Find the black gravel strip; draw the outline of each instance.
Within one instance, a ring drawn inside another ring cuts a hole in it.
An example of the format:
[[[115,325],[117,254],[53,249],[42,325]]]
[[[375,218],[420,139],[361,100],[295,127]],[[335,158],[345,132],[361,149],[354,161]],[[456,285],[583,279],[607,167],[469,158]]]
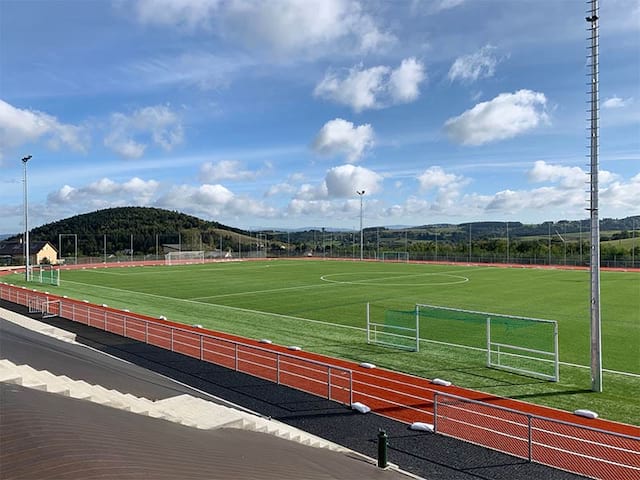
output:
[[[342,405],[299,391],[212,364],[201,361],[64,319],[55,317],[43,320],[52,325],[77,334],[77,341],[150,370],[157,372],[201,390],[372,457],[377,457],[377,436],[379,429],[384,429],[389,437],[389,461],[410,472],[428,479],[443,479],[524,480],[537,479],[564,480],[585,478],[444,436],[409,430],[406,424],[373,414],[362,415]],[[26,308],[0,300],[0,306],[28,316]]]

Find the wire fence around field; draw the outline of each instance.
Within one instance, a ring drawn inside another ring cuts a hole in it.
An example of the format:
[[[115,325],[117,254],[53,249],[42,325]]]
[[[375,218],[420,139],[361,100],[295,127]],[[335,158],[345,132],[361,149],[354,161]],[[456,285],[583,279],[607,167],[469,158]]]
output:
[[[292,352],[282,351],[284,347],[242,341],[195,327],[180,326],[167,321],[37,291],[0,282],[0,299],[28,307],[30,312],[50,316],[54,315],[201,360],[213,363],[350,406],[356,401],[364,402],[376,413],[405,422],[433,422],[436,433],[470,442],[538,463],[603,480],[640,479],[640,436],[631,436],[530,414],[480,401],[445,393],[416,377],[383,370],[340,366],[346,363],[336,360],[336,364],[319,361]]]
[[[438,392],[434,398],[434,429],[437,433],[461,439],[531,461],[580,474],[588,477],[607,480],[640,479],[640,438],[538,416],[454,395]]]

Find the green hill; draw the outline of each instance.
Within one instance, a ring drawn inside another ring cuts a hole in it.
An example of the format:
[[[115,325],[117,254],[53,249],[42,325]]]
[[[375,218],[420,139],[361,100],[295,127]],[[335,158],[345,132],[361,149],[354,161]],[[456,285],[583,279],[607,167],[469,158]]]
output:
[[[156,253],[156,249],[164,245],[180,245],[181,250],[200,250],[225,249],[239,244],[248,244],[251,240],[245,231],[214,222],[206,221],[196,217],[174,211],[147,207],[120,207],[101,210],[71,217],[35,228],[30,233],[31,240],[42,240],[50,242],[67,254],[75,249],[74,242],[78,241],[78,255],[100,256],[105,251],[110,253],[130,251],[133,244],[133,252],[149,254]]]

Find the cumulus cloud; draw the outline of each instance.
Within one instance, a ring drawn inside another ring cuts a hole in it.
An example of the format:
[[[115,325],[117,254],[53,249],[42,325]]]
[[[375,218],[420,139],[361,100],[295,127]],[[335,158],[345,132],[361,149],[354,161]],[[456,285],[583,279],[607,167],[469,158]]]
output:
[[[143,180],[135,176],[126,182],[118,183],[106,177],[79,188],[66,185],[47,196],[47,203],[51,205],[64,206],[89,205],[99,208],[111,206],[134,204],[139,205],[148,205],[159,189],[160,183],[154,180]]]
[[[327,173],[325,180],[327,195],[333,198],[349,198],[355,196],[356,191],[366,191],[365,195],[375,194],[381,190],[382,186],[382,176],[371,170],[358,166],[348,164],[331,168]]]
[[[419,183],[420,192],[424,193],[435,190],[436,194],[435,204],[439,210],[452,205],[460,197],[462,188],[470,183],[470,179],[450,173],[445,172],[443,168],[439,166],[432,166],[416,177]]]
[[[614,96],[607,99],[602,103],[602,107],[606,109],[612,109],[621,108],[625,107],[629,105],[633,102],[633,98],[624,99],[618,96]]]
[[[112,113],[110,120],[110,131],[104,140],[104,145],[125,158],[138,158],[143,155],[148,145],[152,143],[167,151],[172,149],[183,141],[183,128],[179,116],[167,106],[158,105],[139,109],[128,115],[121,113]]]
[[[0,99],[0,163],[9,150],[31,142],[35,142],[42,139],[46,140],[49,148],[58,149],[64,146],[76,151],[85,152],[88,144],[86,133],[82,127],[61,123],[56,117],[39,111],[17,108]]]
[[[352,67],[341,76],[337,72],[329,71],[314,90],[314,96],[328,99],[340,104],[347,105],[357,112],[369,109],[383,108],[392,105],[411,102],[417,99],[420,93],[420,84],[426,80],[425,68],[421,62],[412,57],[403,60],[398,68],[392,69],[386,66],[377,66],[366,69],[361,65]]]
[[[222,180],[243,181],[252,181],[256,179],[259,173],[258,171],[245,170],[241,162],[233,160],[225,160],[214,163],[212,162],[207,162],[201,165],[199,175],[200,182],[209,183]]]
[[[464,83],[471,83],[483,78],[492,77],[495,73],[495,69],[499,61],[494,54],[496,48],[490,45],[486,45],[476,52],[471,54],[459,57],[453,63],[448,73],[448,77],[450,81],[454,81],[458,80]]]
[[[544,94],[528,90],[520,90],[513,93],[503,93],[489,101],[479,103],[459,116],[448,119],[444,126],[449,136],[453,141],[466,145],[481,145],[492,142],[511,138],[533,129],[541,124],[548,122],[548,116],[545,110],[547,100]]]
[[[337,118],[326,123],[321,129],[314,140],[313,147],[314,151],[322,155],[334,156],[335,155],[344,155],[349,163],[357,162],[374,143],[374,131],[370,124],[355,126],[353,123],[340,118]]]
[[[341,44],[356,52],[376,51],[393,43],[396,39],[392,34],[383,31],[372,16],[367,13],[360,2],[348,0],[278,0],[267,2],[260,0],[184,0],[180,1],[164,0],[140,0],[135,6],[135,16],[140,23],[176,27],[186,32],[203,29],[217,32],[232,41],[251,48],[267,49],[278,54],[304,53],[316,55],[326,49],[336,51],[336,44]]]
[[[154,202],[155,206],[171,209],[176,209],[210,218],[216,218],[252,215],[267,218],[275,216],[275,210],[251,198],[236,195],[232,191],[220,184],[203,184],[198,186],[186,185],[175,185],[167,191]]]
[[[546,163],[545,161],[536,161],[532,169],[527,174],[529,181],[538,183],[545,182],[559,183],[561,186],[569,188],[579,188],[584,186],[588,179],[585,171],[579,167],[571,167]]]

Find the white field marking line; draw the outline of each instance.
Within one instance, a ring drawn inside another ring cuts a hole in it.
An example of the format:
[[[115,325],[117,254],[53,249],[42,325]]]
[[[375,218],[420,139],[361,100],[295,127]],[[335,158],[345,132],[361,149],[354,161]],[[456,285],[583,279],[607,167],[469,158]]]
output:
[[[640,455],[640,452],[626,448],[589,439],[566,434],[561,432],[539,427],[531,427],[533,432],[541,432],[552,436],[574,440],[579,443],[597,446],[605,448],[635,455]],[[612,437],[617,439],[621,438],[628,440],[638,441],[638,438],[631,438],[628,436],[622,436],[618,435],[614,432],[609,432],[602,430],[592,431],[588,427],[583,430],[589,433],[598,433],[608,438]],[[554,423],[552,418],[545,418],[542,420],[550,421],[550,423]],[[581,427],[583,425],[577,424],[571,426]],[[565,425],[561,423],[555,423],[555,425]],[[532,418],[539,419],[536,416]]]
[[[265,293],[281,292],[281,291],[309,289],[318,288],[328,286],[336,286],[341,284],[335,283],[325,283],[321,284],[317,284],[300,286],[292,287],[286,287],[274,289],[257,290],[253,291],[239,292],[233,293],[199,297],[193,297],[187,300],[197,300],[208,299],[237,296],[252,295],[254,294]]]
[[[374,399],[383,402],[390,404],[395,405],[408,409],[416,411],[433,417],[433,413],[426,410],[423,410],[415,407],[402,404],[386,398],[382,398],[360,391],[354,389],[353,391],[354,397],[357,393],[360,397],[361,396]],[[399,420],[398,420],[391,416],[387,415],[383,413],[376,413],[382,416],[406,423],[409,423]]]
[[[397,396],[407,397],[412,399],[419,400],[425,403],[433,404],[435,401],[427,399],[423,396],[419,396],[390,388],[378,385],[374,383],[366,383],[365,381],[353,379],[353,385],[360,384],[366,387],[372,387],[376,389],[386,391],[394,394]],[[391,380],[385,377],[375,377],[373,374],[363,374],[379,380],[381,379],[393,383],[423,390],[432,393],[443,393],[440,391],[431,389],[424,387],[416,387],[415,385],[399,381]],[[360,373],[359,371],[353,370],[354,373]],[[423,377],[422,380],[426,380]]]
[[[580,453],[567,450],[561,448],[548,445],[538,442],[532,442],[532,444],[539,445],[545,448],[557,451],[571,456],[575,456],[583,458],[590,460],[596,458],[600,461],[611,465],[620,467],[625,469],[629,469],[633,470],[640,471],[640,468],[631,465],[623,464],[610,460],[605,459],[600,457],[594,457],[590,455]]]
[[[442,276],[457,276],[453,274],[445,272],[424,272],[420,273],[415,273],[399,275],[394,275],[383,277],[371,278],[367,278],[361,281],[363,282],[372,281],[383,281],[401,279],[412,277],[435,276],[439,275]],[[370,275],[387,274],[391,272],[378,272],[374,271],[372,272],[341,272],[322,275],[320,278],[324,281],[331,282],[337,282],[334,280],[330,280],[329,277],[342,276],[357,275],[368,276]]]
[[[158,265],[160,267],[168,267],[165,269],[159,269],[155,268],[152,270],[147,268],[143,271],[135,271],[133,272],[128,269],[125,273],[114,271],[120,269],[117,267],[90,267],[74,270],[74,272],[82,272],[97,273],[109,275],[113,275],[130,276],[155,274],[160,275],[175,275],[176,271],[170,268],[174,266]],[[198,269],[198,272],[202,272],[207,271],[211,272],[226,271],[239,271],[238,268],[244,268],[240,271],[250,270],[265,269],[271,265],[267,265],[263,266],[230,268],[226,266],[218,268],[206,268]],[[144,266],[139,266],[134,268],[140,269]]]
[[[444,282],[426,282],[418,283],[373,283],[373,281],[342,281],[330,280],[326,278],[320,278],[325,282],[343,285],[379,286],[411,287],[420,286],[437,286],[456,285],[468,282],[469,278],[461,276],[446,274],[442,274],[440,275],[461,279],[459,280]],[[388,279],[383,278],[381,279],[377,279],[378,282],[383,282]]]
[[[366,331],[365,328],[346,325],[312,319],[281,314],[256,310],[210,303],[165,296],[116,288],[112,287],[100,286],[80,282],[68,281],[65,282],[94,288],[111,290],[119,292],[124,292],[135,295],[139,295],[179,302],[191,303],[207,307],[212,307],[261,315],[287,319],[291,320],[302,321],[319,324],[332,327],[336,327],[362,331]]]

